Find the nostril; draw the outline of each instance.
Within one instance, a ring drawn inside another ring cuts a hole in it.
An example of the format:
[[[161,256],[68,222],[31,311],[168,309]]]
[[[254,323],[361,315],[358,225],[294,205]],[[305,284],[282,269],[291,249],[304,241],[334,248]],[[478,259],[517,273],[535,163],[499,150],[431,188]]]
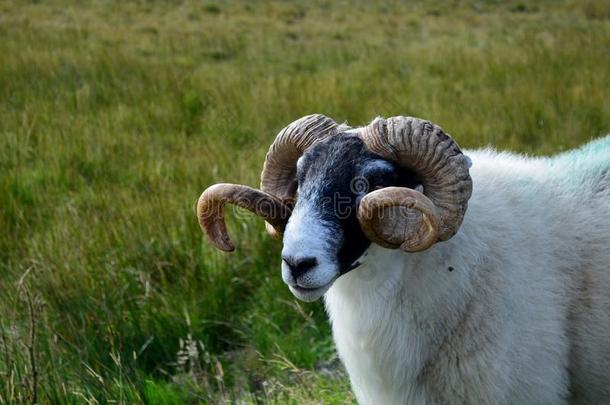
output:
[[[286,263],[290,269],[291,274],[295,279],[299,277],[317,265],[317,259],[314,257],[294,258],[292,257],[284,257],[283,259]]]
[[[316,266],[317,264],[317,259],[313,257],[309,257],[299,260],[296,264],[296,270],[304,272]]]

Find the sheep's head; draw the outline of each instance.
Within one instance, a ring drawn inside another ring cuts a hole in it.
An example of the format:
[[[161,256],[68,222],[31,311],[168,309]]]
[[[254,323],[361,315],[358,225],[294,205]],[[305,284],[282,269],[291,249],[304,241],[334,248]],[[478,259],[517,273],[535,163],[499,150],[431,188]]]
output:
[[[377,119],[366,127],[355,129],[339,125],[323,115],[312,115],[297,120],[280,132],[268,152],[261,177],[261,191],[240,185],[222,184],[210,187],[201,196],[198,205],[198,216],[202,228],[217,247],[227,251],[233,250],[223,221],[223,207],[226,202],[231,202],[255,212],[266,220],[269,233],[277,238],[283,235],[282,277],[297,298],[309,301],[321,297],[339,276],[357,267],[359,258],[372,242],[387,248],[399,248],[407,252],[423,251],[439,241],[447,240],[457,232],[466,210],[472,187],[468,170],[469,162],[455,142],[438,127],[426,121],[408,117]]]

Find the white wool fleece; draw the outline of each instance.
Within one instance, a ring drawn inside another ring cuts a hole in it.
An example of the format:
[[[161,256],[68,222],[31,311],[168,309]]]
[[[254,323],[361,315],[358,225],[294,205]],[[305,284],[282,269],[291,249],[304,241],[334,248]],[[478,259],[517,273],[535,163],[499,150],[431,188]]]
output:
[[[452,239],[436,244],[424,252],[410,254],[371,245],[361,267],[337,279],[324,297],[338,352],[347,369],[358,401],[363,404],[610,404],[610,135],[580,149],[549,158],[531,158],[490,150],[464,151],[472,160],[473,193],[461,228]]]

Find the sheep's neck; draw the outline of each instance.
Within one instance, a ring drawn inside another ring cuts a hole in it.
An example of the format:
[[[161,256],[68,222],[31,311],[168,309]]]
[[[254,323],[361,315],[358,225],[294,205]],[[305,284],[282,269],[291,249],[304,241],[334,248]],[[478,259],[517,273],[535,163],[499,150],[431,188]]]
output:
[[[452,338],[460,339],[460,330],[470,327],[473,308],[469,301],[472,295],[458,290],[470,287],[468,269],[460,268],[459,261],[447,259],[445,250],[432,250],[425,254],[407,255],[403,252],[384,249],[376,246],[370,249],[362,267],[351,272],[338,279],[325,297],[327,309],[333,328],[333,332],[338,351],[350,375],[354,387],[377,387],[380,392],[391,393],[396,387],[384,387],[384,381],[400,381],[412,386],[412,395],[416,397],[428,374],[435,373],[436,359],[440,356],[447,357],[454,348],[447,344]]]

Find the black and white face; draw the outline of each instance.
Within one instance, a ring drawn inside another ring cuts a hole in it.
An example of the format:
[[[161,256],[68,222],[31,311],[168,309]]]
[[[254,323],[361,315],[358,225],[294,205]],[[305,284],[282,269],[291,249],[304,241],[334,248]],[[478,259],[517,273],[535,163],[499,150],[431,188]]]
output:
[[[356,215],[360,199],[369,192],[384,187],[395,186],[415,188],[420,185],[413,174],[366,150],[363,142],[356,135],[340,134],[309,148],[297,162],[297,201],[284,232],[282,256],[282,278],[296,297],[305,301],[313,301],[321,297],[338,277],[360,266],[359,260],[371,243],[362,232]]]

